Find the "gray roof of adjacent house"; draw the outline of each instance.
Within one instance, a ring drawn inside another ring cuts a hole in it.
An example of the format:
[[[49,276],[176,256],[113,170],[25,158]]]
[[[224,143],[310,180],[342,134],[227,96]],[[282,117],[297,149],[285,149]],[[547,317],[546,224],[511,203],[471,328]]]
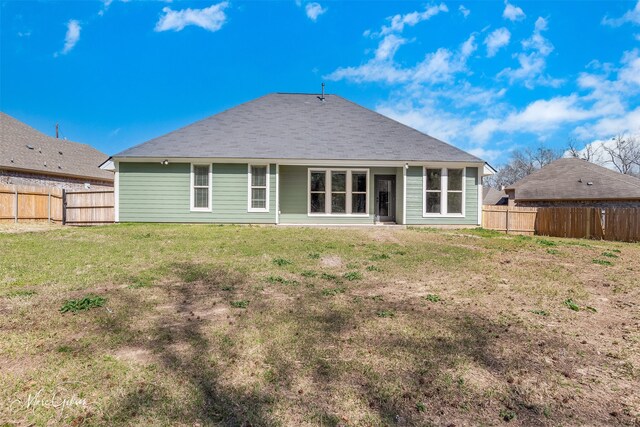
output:
[[[538,171],[507,187],[507,192],[515,191],[514,200],[635,200],[640,199],[640,179],[628,175],[624,175],[614,171],[587,161],[573,158],[562,158],[542,168]]]
[[[482,201],[484,205],[504,205],[508,203],[508,195],[504,191],[500,190],[490,187],[484,187],[483,190],[483,201]]]
[[[118,158],[153,157],[194,158],[300,159],[311,160],[362,160],[482,162],[482,160],[453,146],[336,95],[325,95],[324,102],[317,94],[290,94],[276,93],[266,95],[123,151],[114,156]]]
[[[114,173],[99,168],[100,164],[106,160],[108,156],[88,145],[54,138],[48,136],[4,113],[0,113],[0,169],[7,169],[40,173],[47,175],[66,176],[81,178],[87,178],[106,181],[114,181]]]

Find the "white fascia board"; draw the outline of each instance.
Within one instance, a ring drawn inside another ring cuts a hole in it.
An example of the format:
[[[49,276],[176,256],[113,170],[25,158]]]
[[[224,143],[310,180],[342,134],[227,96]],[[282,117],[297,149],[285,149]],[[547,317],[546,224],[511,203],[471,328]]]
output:
[[[241,164],[254,163],[269,164],[276,163],[280,165],[313,166],[325,166],[329,167],[333,166],[370,167],[394,167],[436,165],[441,165],[444,167],[476,167],[480,168],[484,166],[485,162],[459,162],[437,161],[401,161],[395,160],[391,161],[385,160],[350,160],[322,159],[318,160],[298,159],[275,159],[253,158],[220,158],[186,157],[175,158],[169,157],[118,157],[117,160],[121,162],[142,163],[161,163],[166,160],[170,163],[220,163]]]

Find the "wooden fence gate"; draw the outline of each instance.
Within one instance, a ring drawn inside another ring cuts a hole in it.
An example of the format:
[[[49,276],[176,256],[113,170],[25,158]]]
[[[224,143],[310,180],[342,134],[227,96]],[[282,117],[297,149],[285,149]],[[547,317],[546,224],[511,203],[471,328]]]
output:
[[[93,225],[113,223],[115,218],[114,203],[114,190],[106,190],[66,191],[58,188],[48,187],[22,186],[0,186],[0,222],[46,221],[52,223],[59,223],[71,225]]]
[[[114,214],[114,190],[96,190],[92,191],[64,191],[64,217],[63,224],[72,225],[96,225],[113,223],[115,219]]]

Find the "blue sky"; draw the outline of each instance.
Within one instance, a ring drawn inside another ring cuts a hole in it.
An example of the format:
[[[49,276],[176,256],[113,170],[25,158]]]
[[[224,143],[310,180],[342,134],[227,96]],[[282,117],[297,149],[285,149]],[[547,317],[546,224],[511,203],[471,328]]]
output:
[[[510,150],[545,144],[559,149],[572,137],[582,145],[621,133],[640,133],[640,1],[559,1],[365,2],[293,1],[235,2],[195,1],[0,1],[0,108],[5,112],[52,136],[57,121],[63,137],[90,144],[110,154],[269,92],[318,92],[323,80],[329,93],[336,93],[478,155],[497,165],[505,161]]]

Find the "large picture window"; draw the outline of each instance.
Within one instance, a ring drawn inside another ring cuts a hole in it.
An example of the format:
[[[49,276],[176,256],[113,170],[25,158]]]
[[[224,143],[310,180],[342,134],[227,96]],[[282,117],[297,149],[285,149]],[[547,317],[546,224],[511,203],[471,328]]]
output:
[[[368,180],[369,174],[368,170],[342,169],[309,169],[309,206],[308,211],[310,215],[320,215],[324,214],[337,215],[368,215]]]
[[[423,216],[464,216],[465,168],[436,168],[424,167],[424,203]]]
[[[191,164],[191,210],[196,211],[211,211],[211,165],[203,165]]]
[[[268,165],[249,165],[249,169],[248,208],[248,212],[269,212],[269,180]]]

